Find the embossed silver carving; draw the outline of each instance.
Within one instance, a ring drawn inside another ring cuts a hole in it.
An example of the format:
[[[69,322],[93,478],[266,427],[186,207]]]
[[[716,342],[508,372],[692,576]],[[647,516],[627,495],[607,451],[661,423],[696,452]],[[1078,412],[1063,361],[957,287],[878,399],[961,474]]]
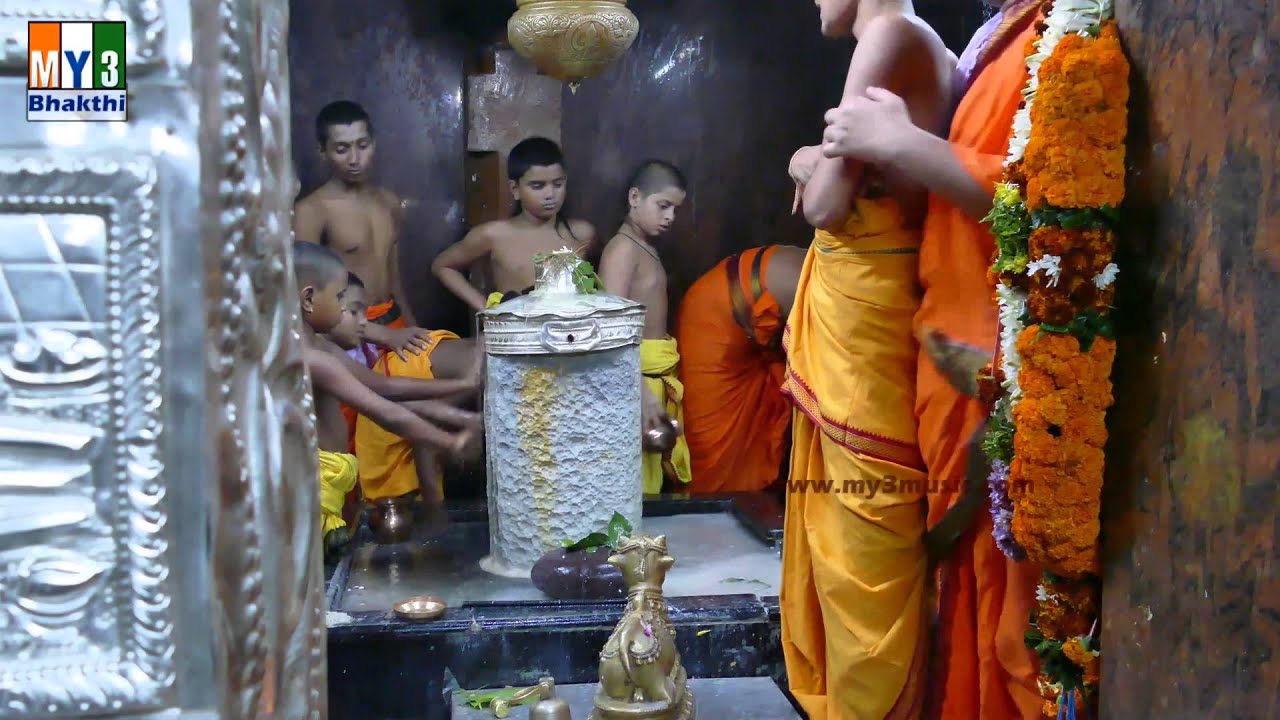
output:
[[[161,707],[169,700],[175,680],[163,469],[158,443],[163,431],[160,407],[160,297],[157,169],[151,159],[1,154],[0,162],[0,322],[0,564],[0,708],[8,715],[86,714]]]
[[[302,360],[299,307],[288,254],[291,241],[292,172],[289,148],[287,52],[287,0],[222,0],[218,3],[219,105],[204,117],[218,119],[217,132],[204,134],[216,140],[218,247],[208,258],[206,305],[215,311],[209,350],[211,399],[221,411],[217,421],[220,507],[214,530],[214,582],[229,674],[222,709],[226,718],[323,718],[326,714],[322,569],[319,550],[316,443],[309,385]]]
[[[126,22],[126,66],[130,72],[151,69],[163,60],[162,47],[166,29],[162,0],[0,0],[0,72],[25,75],[28,69],[27,46],[27,24],[32,21],[83,21],[122,20]]]

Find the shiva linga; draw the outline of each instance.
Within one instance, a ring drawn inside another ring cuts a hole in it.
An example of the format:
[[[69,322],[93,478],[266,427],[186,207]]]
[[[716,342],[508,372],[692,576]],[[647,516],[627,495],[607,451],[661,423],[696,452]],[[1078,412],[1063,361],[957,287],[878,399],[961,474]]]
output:
[[[621,619],[600,653],[599,686],[594,697],[590,720],[693,720],[696,716],[695,699],[687,685],[687,675],[675,644],[674,631],[662,589],[667,573],[676,560],[668,554],[665,536],[621,538],[609,562],[618,567],[629,590],[627,603]]]
[[[582,80],[596,76],[625,53],[636,39],[640,23],[626,6],[626,0],[517,0],[517,9],[508,22],[508,37],[514,51],[531,61],[544,74],[569,84],[573,92]]]

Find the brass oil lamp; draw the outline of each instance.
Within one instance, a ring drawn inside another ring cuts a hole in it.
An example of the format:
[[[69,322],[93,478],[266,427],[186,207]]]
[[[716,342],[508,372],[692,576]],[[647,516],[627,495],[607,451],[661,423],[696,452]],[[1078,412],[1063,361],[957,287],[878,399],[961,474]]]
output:
[[[544,74],[569,84],[574,91],[581,81],[598,75],[627,51],[634,41],[639,29],[639,21],[626,6],[626,0],[517,0],[517,10],[508,22],[508,40],[515,51],[532,62]]]

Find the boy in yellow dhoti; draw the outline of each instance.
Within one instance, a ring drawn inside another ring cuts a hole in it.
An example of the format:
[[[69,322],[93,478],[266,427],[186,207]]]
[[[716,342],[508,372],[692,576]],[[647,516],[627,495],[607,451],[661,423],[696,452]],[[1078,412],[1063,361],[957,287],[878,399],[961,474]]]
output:
[[[359,479],[363,495],[369,501],[408,494],[420,489],[434,530],[442,528],[446,517],[443,511],[442,471],[436,447],[415,446],[399,434],[389,431],[368,417],[360,416],[356,421],[354,444],[359,463]],[[444,330],[428,332],[429,343],[427,349],[403,359],[395,353],[384,353],[371,370],[380,376],[441,380],[459,380],[473,369],[477,357],[475,340],[462,340],[454,333]]]
[[[925,196],[923,189],[854,162],[824,158],[813,162],[813,147],[796,154],[810,157],[811,172],[791,172],[801,185],[805,217],[817,230],[804,266],[784,339],[788,360],[786,390],[794,399],[793,445],[784,530],[781,606],[783,648],[791,693],[812,720],[918,719],[923,705],[926,663],[925,471],[917,440],[914,391],[918,350],[911,323],[920,301],[917,264]],[[858,36],[844,92],[846,98],[861,96],[872,86],[892,88],[908,99],[913,119],[934,131],[945,129],[954,61],[937,35],[912,13],[909,1],[819,0],[823,34]]]
[[[669,230],[674,221],[675,213],[686,197],[686,182],[677,167],[662,161],[652,160],[641,164],[628,187],[629,215],[604,249],[599,276],[607,292],[642,303],[647,307],[641,351],[641,371],[645,381],[642,403],[643,430],[656,428],[667,418],[682,421],[683,386],[678,378],[679,355],[676,340],[667,333],[667,276],[657,251],[650,242]],[[691,481],[691,468],[687,444],[682,435],[668,453],[646,452],[643,459],[643,487],[646,494],[662,492],[665,479],[682,488]]]
[[[319,334],[332,331],[342,319],[344,294],[348,286],[348,273],[339,256],[329,248],[314,243],[296,242],[293,247],[294,267],[304,325],[303,358],[311,378],[319,453],[318,483],[321,500],[321,521],[326,549],[330,552],[345,543],[347,532],[340,512],[345,494],[355,485],[356,459],[348,452],[347,429],[341,406],[346,403],[387,430],[404,437],[409,443],[418,443],[466,456],[478,447],[482,422],[479,415],[428,398],[450,397],[477,391],[481,377],[477,366],[470,379],[454,381],[426,381],[377,375],[350,357],[338,346]],[[459,433],[448,433],[425,418],[436,419],[462,429]]]

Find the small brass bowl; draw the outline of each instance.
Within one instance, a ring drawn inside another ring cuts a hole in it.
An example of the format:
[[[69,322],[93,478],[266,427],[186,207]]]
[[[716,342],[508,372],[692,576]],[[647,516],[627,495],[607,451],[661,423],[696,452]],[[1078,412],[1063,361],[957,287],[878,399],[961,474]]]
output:
[[[393,611],[398,617],[408,620],[433,620],[441,617],[447,608],[447,604],[439,598],[431,596],[415,596],[396,603],[393,607]]]

